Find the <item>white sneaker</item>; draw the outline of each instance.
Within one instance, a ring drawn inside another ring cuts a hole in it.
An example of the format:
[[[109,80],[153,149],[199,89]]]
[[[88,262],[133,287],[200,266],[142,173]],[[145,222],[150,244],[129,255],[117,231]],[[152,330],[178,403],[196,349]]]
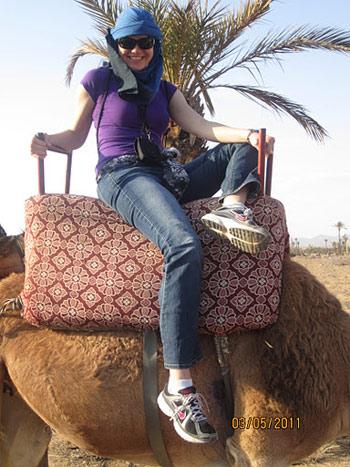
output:
[[[223,206],[203,216],[201,220],[205,227],[216,236],[227,239],[235,247],[244,252],[255,254],[266,248],[269,242],[270,238],[268,231],[254,222],[251,209],[244,207],[245,209],[228,207]]]
[[[160,410],[169,417],[173,422],[175,430],[180,437],[189,442],[193,443],[202,444],[214,442],[219,438],[214,428],[210,425],[205,414],[204,414],[202,405],[205,403],[204,398],[197,392],[193,386],[185,389],[181,390],[175,395],[168,393],[167,384],[159,395],[157,401]]]

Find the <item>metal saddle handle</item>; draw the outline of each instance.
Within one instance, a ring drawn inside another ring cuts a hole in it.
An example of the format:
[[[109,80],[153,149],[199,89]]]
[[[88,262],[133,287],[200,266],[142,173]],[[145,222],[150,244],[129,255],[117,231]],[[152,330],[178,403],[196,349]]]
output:
[[[258,175],[260,179],[261,185],[261,194],[271,195],[272,174],[273,164],[273,152],[267,155],[265,146],[266,142],[266,128],[259,128],[259,137],[258,160]]]
[[[72,151],[67,151],[59,146],[49,145],[47,149],[48,151],[65,154],[67,155],[65,186],[64,193],[67,194],[70,192],[71,168],[72,164]],[[46,194],[45,187],[45,169],[44,158],[38,158],[38,190],[40,195]],[[38,139],[45,140],[45,135],[41,131],[35,135]]]

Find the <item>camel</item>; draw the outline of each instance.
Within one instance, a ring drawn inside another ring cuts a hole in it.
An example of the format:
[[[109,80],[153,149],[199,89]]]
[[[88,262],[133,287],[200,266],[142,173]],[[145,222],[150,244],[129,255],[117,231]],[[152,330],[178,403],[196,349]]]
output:
[[[0,279],[4,278],[13,272],[24,272],[24,240],[23,233],[15,236],[0,236]]]
[[[239,331],[229,335],[231,379],[234,390],[235,418],[239,426],[227,441],[220,372],[216,360],[213,339],[206,335],[201,336],[204,358],[194,370],[194,381],[208,401],[211,421],[219,431],[220,441],[211,445],[200,446],[184,442],[177,436],[167,417],[160,415],[166,448],[175,467],[198,466],[284,467],[310,454],[326,443],[350,432],[350,317],[342,310],[339,302],[303,267],[287,258],[283,267],[283,285],[279,320],[274,325],[259,331]],[[2,411],[3,439],[0,445],[0,453],[6,467],[37,467],[49,441],[48,426],[79,447],[95,454],[127,460],[140,464],[157,465],[146,437],[142,392],[142,334],[125,331],[85,333],[65,332],[33,327],[12,313],[0,319],[0,357],[6,369],[7,391],[4,396]],[[22,287],[19,275],[11,275],[0,283],[6,287]],[[162,387],[166,379],[160,348],[158,363],[159,376],[158,387]],[[27,455],[14,433],[14,424],[31,447]],[[19,449],[22,457],[16,456]]]
[[[3,237],[7,235],[5,230],[0,223],[0,237]]]

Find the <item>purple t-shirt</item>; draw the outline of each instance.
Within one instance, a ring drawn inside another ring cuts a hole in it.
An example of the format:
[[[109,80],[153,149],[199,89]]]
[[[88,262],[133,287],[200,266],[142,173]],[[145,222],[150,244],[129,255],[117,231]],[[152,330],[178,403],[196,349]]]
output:
[[[118,82],[114,75],[111,76],[108,92],[105,102],[98,132],[99,150],[99,159],[96,168],[97,174],[106,161],[117,156],[135,154],[134,144],[136,137],[141,136],[142,123],[137,105],[120,98],[117,92],[118,86]],[[151,130],[153,141],[161,147],[161,139],[163,134],[167,128],[169,121],[168,103],[177,89],[174,85],[162,79],[159,90],[147,108],[146,117],[147,123]],[[92,117],[96,128],[99,118],[103,95],[106,89],[109,76],[111,72],[108,68],[103,67],[91,70],[82,79],[81,83],[96,104],[94,108]]]

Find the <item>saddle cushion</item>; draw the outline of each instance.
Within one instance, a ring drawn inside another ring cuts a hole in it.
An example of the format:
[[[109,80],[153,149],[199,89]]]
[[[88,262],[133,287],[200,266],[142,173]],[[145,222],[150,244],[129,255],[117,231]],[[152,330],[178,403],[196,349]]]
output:
[[[112,210],[97,199],[83,196],[50,194],[35,196],[26,201],[26,228],[25,232],[26,274],[23,292],[23,317],[35,326],[46,326],[56,329],[114,330],[123,327],[142,329],[157,328],[159,324],[159,308],[158,297],[163,271],[163,259],[159,249],[136,230],[128,225]],[[267,249],[255,255],[240,252],[224,240],[215,238],[205,230],[200,221],[201,216],[218,206],[218,198],[194,201],[183,206],[189,217],[203,244],[204,260],[200,313],[200,331],[220,335],[227,334],[238,329],[261,329],[275,322],[278,316],[281,287],[282,262],[288,250],[289,241],[283,205],[278,201],[263,195],[250,204],[257,223],[266,227],[270,231],[271,240]]]

